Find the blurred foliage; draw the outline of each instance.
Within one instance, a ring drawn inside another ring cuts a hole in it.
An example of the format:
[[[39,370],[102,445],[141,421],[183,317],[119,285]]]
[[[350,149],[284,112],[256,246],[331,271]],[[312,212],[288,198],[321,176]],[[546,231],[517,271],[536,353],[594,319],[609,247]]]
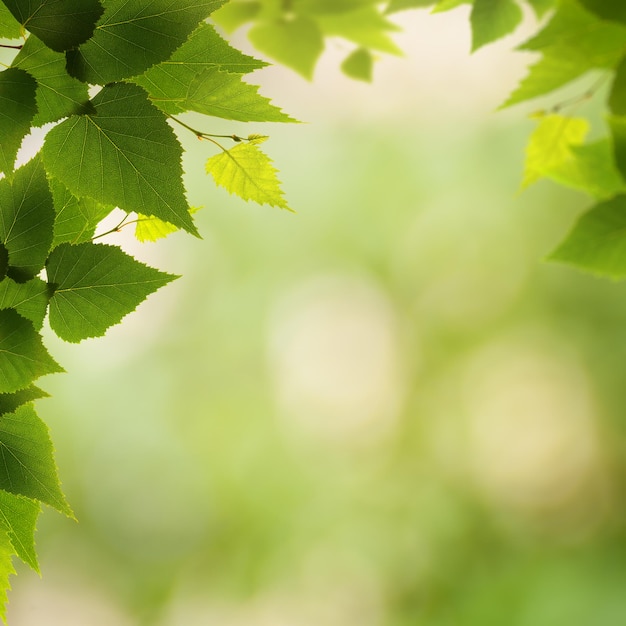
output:
[[[64,486],[81,524],[70,528],[58,517],[45,516],[38,538],[46,587],[63,580],[45,614],[52,625],[55,603],[65,606],[58,624],[249,625],[480,626],[502,624],[537,626],[616,625],[626,617],[623,602],[625,531],[622,493],[625,463],[623,433],[626,294],[621,287],[536,261],[551,247],[580,203],[575,195],[541,183],[514,201],[509,194],[518,181],[518,167],[508,159],[523,137],[502,128],[478,128],[463,143],[432,128],[402,126],[402,136],[391,127],[371,128],[365,140],[361,128],[327,123],[306,134],[307,152],[286,174],[299,215],[263,212],[240,204],[223,193],[197,216],[206,241],[191,245],[173,235],[158,252],[178,261],[184,278],[102,341],[71,348],[56,347],[72,376],[48,382],[54,398],[43,400],[56,436]],[[39,583],[25,575],[12,597],[9,614],[14,625],[38,623],[27,607]],[[87,607],[58,599],[95,588],[103,595]],[[203,179],[189,177],[190,201],[207,195]],[[98,616],[110,605],[119,607],[115,618]],[[278,138],[274,149],[290,151]]]

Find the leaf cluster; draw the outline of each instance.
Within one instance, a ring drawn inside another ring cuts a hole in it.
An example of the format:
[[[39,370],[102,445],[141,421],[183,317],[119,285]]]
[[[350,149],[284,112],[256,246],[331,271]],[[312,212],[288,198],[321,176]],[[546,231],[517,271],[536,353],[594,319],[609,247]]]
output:
[[[0,73],[0,457],[0,617],[5,618],[6,593],[15,555],[38,571],[34,542],[35,526],[42,502],[69,516],[74,516],[61,490],[48,430],[35,411],[34,401],[47,395],[34,384],[41,376],[63,371],[44,345],[41,329],[46,319],[56,335],[71,343],[102,335],[136,308],[147,296],[177,277],[139,262],[117,246],[100,239],[134,223],[139,241],[153,241],[179,229],[198,235],[183,183],[183,145],[173,128],[205,140],[218,154],[208,155],[206,169],[219,185],[247,200],[289,209],[270,158],[259,147],[266,136],[224,137],[236,144],[229,150],[217,141],[221,137],[191,128],[180,116],[188,112],[240,122],[295,122],[243,79],[266,64],[230,46],[208,20],[226,0],[1,0],[0,5],[0,46],[14,55]],[[41,150],[25,164],[18,163],[19,149],[34,128],[47,130]],[[114,228],[100,227],[115,210],[123,216]]]

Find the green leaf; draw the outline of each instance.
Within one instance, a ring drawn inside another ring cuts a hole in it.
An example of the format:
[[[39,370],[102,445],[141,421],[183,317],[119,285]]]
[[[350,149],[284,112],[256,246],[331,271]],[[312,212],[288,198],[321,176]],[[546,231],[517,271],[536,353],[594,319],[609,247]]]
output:
[[[391,54],[402,55],[401,51],[391,38],[388,33],[398,31],[399,27],[382,15],[376,6],[366,6],[346,13],[331,14],[317,17],[317,21],[325,35],[341,37],[353,42],[360,46],[377,50]]]
[[[39,157],[35,158],[15,172],[13,179],[0,179],[0,240],[6,247],[9,253],[9,276],[22,280],[36,276],[43,267],[52,242],[54,211],[51,194],[47,183],[46,174]]]
[[[342,71],[349,77],[367,82],[372,82],[373,72],[374,60],[370,51],[364,48],[358,48],[349,55],[344,61],[341,66]]]
[[[613,146],[615,165],[622,176],[626,181],[626,117],[618,116],[609,116],[608,121],[613,142]]]
[[[103,85],[141,74],[150,67],[168,59],[176,49],[184,43],[199,24],[226,0],[153,0],[138,7],[136,2],[125,0],[107,0],[104,14],[98,23],[93,37],[79,48],[68,52],[68,69],[69,73],[84,82]]]
[[[50,49],[42,42],[31,34],[12,64],[26,71],[36,79],[37,83],[36,99],[38,112],[33,121],[33,125],[40,126],[49,122],[54,122],[70,115],[83,113],[89,111],[89,103],[88,86],[73,78],[67,73],[65,56]]]
[[[22,35],[22,28],[21,26],[2,2],[0,2],[0,38],[11,39],[19,39]]]
[[[533,9],[538,19],[540,19],[551,9],[555,7],[557,0],[527,0]]]
[[[35,571],[39,574],[39,566],[35,549],[34,535],[37,521],[41,508],[38,502],[0,490],[0,526],[8,535],[10,541],[18,556]]]
[[[135,228],[135,236],[137,240],[143,243],[150,242],[154,242],[180,230],[168,223],[153,217],[144,216],[140,214],[137,217],[137,222]],[[194,214],[199,210],[199,207],[191,207],[191,213]]]
[[[70,342],[78,342],[84,339],[103,335],[109,327],[119,322],[150,294],[177,277],[156,270],[137,261],[115,246],[82,243],[78,245],[60,244],[50,255],[47,266],[48,281],[56,288],[50,302],[49,320],[51,327],[60,338]]]
[[[37,112],[36,101],[35,97],[37,84],[33,77],[20,69],[11,68],[0,72],[0,138],[0,172],[8,172],[12,171],[17,153],[24,137],[29,133],[32,120]]]
[[[48,397],[47,393],[35,386],[32,386],[25,389],[12,393],[0,394],[0,415],[7,413],[13,413],[21,406],[38,399]]]
[[[258,147],[254,142],[239,144],[233,148],[211,157],[206,164],[206,172],[212,175],[217,185],[224,187],[229,193],[238,195],[246,201],[251,200],[260,204],[266,204],[290,210],[281,190],[276,170],[273,166],[271,160]]]
[[[437,2],[437,0],[391,0],[389,4],[386,9],[386,13],[390,14],[393,13],[409,9],[428,7],[435,5]]]
[[[6,610],[6,605],[8,601],[7,591],[11,589],[9,582],[9,576],[16,574],[12,561],[12,557],[16,553],[9,537],[8,533],[0,529],[0,617],[5,625],[7,623]]]
[[[440,0],[433,9],[431,13],[439,13],[448,11],[458,7],[464,4],[472,4],[474,0]]]
[[[10,308],[14,309],[21,315],[32,322],[35,328],[41,329],[47,310],[49,298],[49,291],[47,283],[37,278],[28,281],[23,283],[18,283],[6,277],[0,284],[0,309],[5,309]]]
[[[44,163],[50,175],[59,179],[77,199],[88,196],[99,204],[116,206],[128,213],[135,212],[158,217],[192,233],[198,234],[190,216],[182,181],[182,149],[164,114],[151,104],[145,91],[136,85],[115,83],[104,87],[92,101],[96,111],[94,115],[74,116],[55,127],[47,135],[43,150]]]
[[[515,0],[474,0],[470,19],[472,28],[472,52],[487,44],[495,41],[513,32],[522,20],[523,16],[521,9]]]
[[[615,167],[612,145],[608,139],[603,139],[592,143],[579,146],[572,146],[570,158],[562,163],[555,164],[545,169],[543,175],[562,185],[582,191],[597,199],[606,199],[626,191],[626,184]]]
[[[626,24],[626,4],[620,0],[580,0],[581,4],[588,10],[592,12],[602,19]]]
[[[589,124],[585,118],[574,118],[553,114],[542,117],[536,129],[531,135],[526,151],[526,157],[524,177],[522,184],[522,189],[537,181],[553,168],[557,167],[572,159],[572,147],[577,145],[582,144],[589,129]]]
[[[572,231],[561,245],[550,255],[550,259],[573,265],[580,269],[597,274],[614,278],[626,278],[626,195],[621,195],[597,205],[579,219]]]
[[[58,52],[62,52],[83,43],[93,34],[95,25],[103,10],[99,0],[2,0],[18,22],[44,42],[50,48]]]
[[[85,197],[78,199],[61,183],[53,178],[50,183],[56,214],[54,226],[54,236],[52,247],[56,247],[61,243],[79,243],[92,240],[97,224],[111,212],[112,207],[99,204],[91,198]]]
[[[268,65],[233,48],[223,39],[218,34],[210,24],[203,23],[181,47],[168,60],[153,67],[133,81],[147,90],[153,102],[163,110],[170,113],[180,112],[180,107],[175,103],[184,101],[187,96],[190,86],[194,79],[205,70],[217,67],[222,71],[242,74],[247,73]]]
[[[48,353],[43,344],[41,338],[30,321],[20,315],[13,309],[0,310],[0,393],[12,393],[30,386],[35,379],[47,374],[62,372],[63,370]]]
[[[69,517],[74,517],[71,509],[61,491],[52,445],[47,428],[36,414],[31,404],[20,406],[15,412],[0,416],[0,488],[10,493],[40,501],[51,506]]]
[[[227,3],[214,13],[212,17],[214,21],[222,27],[227,33],[231,33],[241,26],[254,20],[260,12],[262,8],[260,1],[236,2],[232,1]]]
[[[0,243],[0,282],[6,277],[9,266],[9,254],[7,249],[4,244]]]
[[[543,57],[531,67],[528,75],[502,106],[508,106],[546,94],[568,83],[593,69],[612,68],[621,60],[626,42],[626,28],[620,25],[602,21],[582,8],[572,0],[562,0],[554,16],[542,31],[519,48],[524,50],[542,53]]]
[[[222,72],[216,68],[210,68],[202,72],[191,84],[186,99],[178,105],[183,110],[192,110],[203,114],[231,120],[263,122],[295,122],[295,120],[270,103],[270,100],[258,94],[258,87],[243,82],[241,76],[237,74]]]
[[[290,20],[282,19],[258,24],[252,27],[249,32],[249,37],[254,46],[260,51],[299,73],[304,77],[311,80],[313,76],[315,66],[324,49],[324,39],[319,26],[313,19],[302,17],[296,17]]]
[[[610,111],[615,115],[626,116],[626,57],[624,57],[617,66],[608,101]]]

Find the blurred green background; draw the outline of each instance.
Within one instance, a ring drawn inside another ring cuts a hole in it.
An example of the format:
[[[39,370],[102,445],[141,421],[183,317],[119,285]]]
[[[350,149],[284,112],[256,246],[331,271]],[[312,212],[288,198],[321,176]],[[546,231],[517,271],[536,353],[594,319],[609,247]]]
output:
[[[145,261],[184,277],[152,297],[103,339],[67,346],[49,334],[50,350],[69,373],[43,381],[52,398],[39,402],[39,412],[51,428],[64,487],[80,524],[46,510],[37,535],[43,579],[21,567],[10,596],[9,619],[12,626],[558,626],[613,626],[626,623],[625,429],[626,292],[622,286],[541,261],[590,202],[544,181],[519,196],[524,142],[533,125],[521,110],[492,113],[512,88],[527,58],[510,55],[511,40],[470,57],[467,15],[461,12],[439,16],[406,15],[400,43],[408,58],[383,60],[373,85],[352,84],[340,75],[331,49],[312,86],[279,67],[258,73],[266,94],[309,124],[282,128],[249,127],[190,119],[212,132],[270,132],[267,148],[279,168],[296,215],[232,199],[203,174],[203,162],[213,153],[209,144],[187,136],[187,184],[203,241],[177,233],[162,243],[140,246],[126,234],[115,239]]]

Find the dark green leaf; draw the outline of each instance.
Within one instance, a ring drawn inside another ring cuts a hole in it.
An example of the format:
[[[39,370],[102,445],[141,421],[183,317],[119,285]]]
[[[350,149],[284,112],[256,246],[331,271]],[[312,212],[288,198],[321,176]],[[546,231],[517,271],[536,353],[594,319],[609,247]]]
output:
[[[581,4],[588,10],[594,13],[601,18],[607,20],[626,24],[626,4],[621,0],[580,0]]]
[[[64,371],[52,358],[44,347],[41,338],[30,321],[20,315],[13,309],[0,310],[0,393],[12,393],[30,386],[35,379],[47,374]]]
[[[40,126],[49,122],[53,122],[70,115],[83,113],[89,110],[88,86],[73,78],[67,73],[65,56],[51,50],[38,39],[31,35],[26,42],[14,61],[14,66],[25,70],[37,80],[37,89],[36,96],[38,112],[33,121],[33,125]]]
[[[50,183],[56,214],[54,229],[54,237],[52,247],[55,247],[61,243],[79,243],[91,240],[99,222],[111,212],[112,207],[99,204],[91,198],[85,197],[78,199],[61,183],[57,180],[53,179]]]
[[[37,500],[49,505],[72,518],[73,514],[61,491],[52,446],[47,428],[36,414],[31,404],[20,406],[15,412],[0,416],[0,488],[10,493]]]
[[[0,73],[0,172],[12,172],[16,156],[23,139],[29,132],[32,120],[37,112],[36,100],[35,96],[37,84],[33,77],[21,69],[11,68]]]
[[[9,266],[9,256],[8,251],[4,244],[0,243],[0,282],[6,277]]]
[[[561,245],[550,255],[550,259],[567,263],[593,273],[614,278],[626,278],[626,195],[621,195],[596,206],[580,218],[572,231]]]
[[[101,85],[139,75],[152,66],[168,59],[177,48],[183,44],[200,23],[223,4],[226,0],[153,0],[139,5],[128,0],[109,0],[105,6],[105,12],[98,23],[93,37],[77,50],[68,51],[68,69],[71,74],[82,81]]]
[[[103,88],[93,101],[96,111],[95,115],[74,116],[52,129],[46,137],[43,152],[46,168],[51,176],[57,178],[78,198],[88,196],[101,205],[117,206],[128,213],[135,212],[158,217],[192,233],[197,233],[189,212],[182,181],[182,149],[164,114],[151,104],[145,91],[136,85],[116,83]]]
[[[613,114],[621,116],[626,116],[626,56],[620,62],[615,71],[615,75],[611,90],[609,97],[609,108]]]
[[[85,243],[74,246],[63,243],[52,251],[47,266],[48,279],[55,289],[50,302],[50,325],[57,335],[66,341],[77,342],[89,337],[101,336],[111,326],[119,322],[150,294],[177,277],[156,270],[137,261],[115,246]]]
[[[47,393],[35,386],[32,386],[25,389],[12,393],[0,394],[0,415],[7,413],[14,413],[20,406],[41,398],[48,397]]]
[[[0,309],[13,308],[21,315],[30,320],[37,329],[42,327],[47,309],[49,298],[49,290],[47,284],[38,278],[35,278],[26,282],[18,283],[9,278],[7,278],[0,282]]]
[[[8,274],[23,280],[36,276],[43,267],[52,242],[54,211],[51,195],[43,166],[40,157],[36,157],[16,172],[12,180],[6,179],[0,180],[0,240],[6,247],[9,253],[9,265],[11,270]]]
[[[618,116],[610,116],[608,120],[612,135],[615,163],[623,178],[626,180],[626,117]]]
[[[45,43],[51,49],[60,52],[70,49],[86,41],[93,34],[95,25],[103,11],[102,6],[98,0],[2,0],[17,20],[21,24]]]
[[[6,531],[17,555],[34,570],[39,573],[39,566],[35,549],[34,535],[37,521],[41,508],[38,502],[8,492],[0,489],[0,527]]]

